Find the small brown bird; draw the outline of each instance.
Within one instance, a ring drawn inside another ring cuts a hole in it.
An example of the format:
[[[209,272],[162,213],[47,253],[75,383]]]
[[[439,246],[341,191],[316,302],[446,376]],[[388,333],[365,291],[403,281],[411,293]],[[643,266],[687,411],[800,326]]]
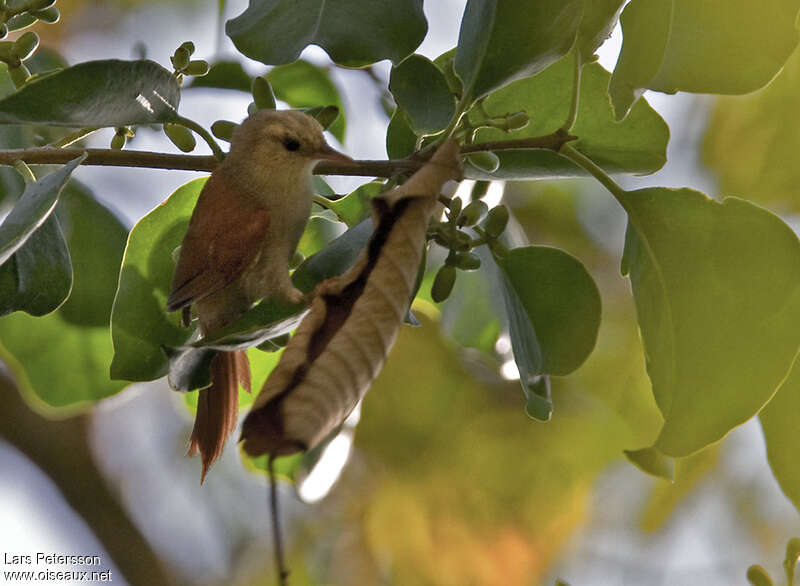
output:
[[[290,282],[289,264],[310,215],[313,193],[311,183],[313,166],[322,160],[352,164],[352,159],[331,148],[324,139],[322,126],[313,118],[299,111],[260,110],[245,120],[235,131],[228,156],[212,173],[200,194],[181,248],[167,304],[169,312],[195,305],[201,332],[205,337],[232,323],[260,299],[271,298],[299,303],[304,297]],[[188,455],[201,454],[203,479],[210,465],[221,455],[226,439],[236,426],[238,407],[238,386],[250,387],[249,363],[244,351],[220,352],[211,363],[211,386],[199,392],[198,405]]]

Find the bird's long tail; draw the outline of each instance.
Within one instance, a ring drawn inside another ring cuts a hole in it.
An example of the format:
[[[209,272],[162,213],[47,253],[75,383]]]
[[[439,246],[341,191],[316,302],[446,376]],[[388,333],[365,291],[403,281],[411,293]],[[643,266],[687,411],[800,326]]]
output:
[[[245,351],[234,351],[232,352],[219,352],[211,362],[211,386],[199,392],[196,416],[190,440],[190,445],[187,455],[192,456],[199,453],[202,461],[202,482],[211,464],[221,456],[226,440],[237,425],[239,384],[249,392],[251,387],[249,363]]]

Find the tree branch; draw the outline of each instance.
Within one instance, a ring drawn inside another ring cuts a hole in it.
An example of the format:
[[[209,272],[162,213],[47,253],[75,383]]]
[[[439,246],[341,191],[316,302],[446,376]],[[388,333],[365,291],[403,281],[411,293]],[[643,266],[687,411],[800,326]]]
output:
[[[81,516],[103,545],[127,581],[132,585],[173,584],[174,580],[149,544],[131,520],[118,498],[111,490],[96,466],[90,448],[88,434],[88,417],[83,415],[63,420],[48,420],[33,411],[24,401],[10,376],[0,368],[0,397],[3,407],[3,415],[0,419],[0,436],[18,449],[34,462],[57,486],[69,505]]]
[[[214,156],[162,153],[145,151],[39,147],[40,148],[0,150],[0,165],[13,165],[15,161],[23,161],[30,165],[64,164],[86,152],[88,156],[83,165],[146,168],[211,172],[220,163]],[[325,162],[319,163],[313,172],[320,175],[390,177],[400,174],[412,173],[425,164],[430,153],[394,160],[358,160],[354,166]],[[564,131],[560,130],[544,136],[466,145],[461,146],[461,154],[483,151],[497,151],[527,149],[545,149],[557,151],[566,143],[577,138]]]

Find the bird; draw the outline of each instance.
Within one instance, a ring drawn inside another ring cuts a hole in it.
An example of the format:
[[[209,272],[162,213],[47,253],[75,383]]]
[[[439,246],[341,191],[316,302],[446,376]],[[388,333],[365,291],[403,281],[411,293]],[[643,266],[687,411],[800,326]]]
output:
[[[194,305],[202,336],[207,337],[235,321],[257,301],[268,298],[287,303],[301,303],[305,295],[291,284],[289,266],[310,215],[313,200],[312,171],[318,161],[328,161],[352,165],[354,160],[326,144],[322,127],[316,119],[301,111],[263,109],[252,114],[237,127],[232,136],[229,153],[210,175],[199,196],[180,248],[166,305],[169,312],[183,310],[185,319]],[[245,350],[218,353],[211,362],[211,385],[199,391],[197,410],[187,455],[200,454],[202,465],[201,484],[211,464],[222,454],[226,440],[237,424],[239,385],[250,391],[250,370]]]

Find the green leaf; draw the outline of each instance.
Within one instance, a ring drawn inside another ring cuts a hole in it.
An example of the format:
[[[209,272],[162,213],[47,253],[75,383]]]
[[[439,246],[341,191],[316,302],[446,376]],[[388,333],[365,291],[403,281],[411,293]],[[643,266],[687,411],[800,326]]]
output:
[[[732,197],[719,203],[698,192],[688,189],[649,188],[618,195],[630,218],[623,261],[623,273],[629,273],[654,396],[666,422],[654,447],[673,457],[686,456],[724,437],[731,429],[752,417],[770,398],[789,370],[800,343],[800,332],[796,326],[800,317],[800,243],[790,228],[768,210]]]
[[[194,88],[210,88],[236,90],[249,93],[251,90],[251,77],[247,73],[239,62],[233,61],[220,61],[213,64],[208,74],[204,76],[193,78],[191,84],[187,87]]]
[[[578,368],[586,359],[595,345],[600,321],[601,302],[597,286],[583,265],[575,258],[560,249],[543,246],[527,246],[510,250],[506,256],[496,259],[504,277],[501,282],[513,351],[531,415],[544,412],[542,400],[549,401],[547,385],[539,379],[543,374],[566,375]]]
[[[471,100],[479,98],[516,80],[537,74],[565,55],[574,43],[583,12],[583,0],[540,0],[536,2],[521,0],[468,0],[463,17],[455,60],[455,70],[463,82],[465,98]]]
[[[337,200],[330,200],[325,203],[325,206],[334,211],[339,219],[347,224],[348,227],[352,227],[359,223],[369,216],[371,209],[370,201],[385,190],[385,184],[380,181],[373,181],[360,186],[350,193]]]
[[[126,383],[111,381],[107,375],[112,356],[112,347],[108,329],[110,302],[113,297],[124,244],[125,227],[84,188],[72,183],[64,190],[56,213],[61,221],[70,249],[75,272],[74,286],[69,301],[54,313],[36,318],[18,313],[0,319],[0,356],[13,372],[21,388],[39,406],[58,407],[60,416],[122,390]],[[88,312],[77,317],[75,313],[84,309]]]
[[[788,378],[783,382],[775,395],[759,413],[759,419],[765,439],[768,460],[773,474],[784,493],[798,510],[800,510],[800,469],[797,465],[796,440],[798,429],[800,429],[800,370],[796,363]]]
[[[343,106],[339,92],[325,70],[305,61],[297,61],[291,64],[275,67],[265,77],[271,84],[277,98],[287,103],[294,108],[304,108],[318,106],[336,106],[339,110],[340,114],[329,130],[341,143],[344,139],[345,131],[345,122]]]
[[[587,156],[609,173],[653,173],[666,163],[666,149],[669,138],[669,129],[658,113],[643,100],[635,105],[628,117],[621,124],[615,121],[606,90],[610,75],[597,63],[583,66],[577,122],[571,132],[580,138],[570,144]],[[479,130],[476,137],[476,143],[540,136],[556,132],[564,123],[568,114],[573,83],[574,56],[570,55],[535,77],[518,81],[486,98],[485,108],[491,116],[502,116],[510,112],[525,110],[531,115],[531,122],[522,130],[510,133],[488,128]],[[495,173],[489,174],[471,171],[470,176],[479,179],[512,179],[579,176],[584,173],[565,158],[549,150],[496,151],[501,161],[500,167]],[[477,120],[472,112],[473,121]]]
[[[397,108],[392,115],[387,128],[386,135],[386,147],[388,158],[397,159],[407,157],[413,153],[416,149],[417,137],[409,122],[407,114],[401,109]]]
[[[181,326],[179,312],[166,314],[166,302],[174,271],[173,251],[180,245],[188,227],[190,217],[206,178],[199,178],[180,187],[164,202],[141,219],[132,229],[128,239],[112,311],[111,326],[114,355],[110,373],[112,378],[134,381],[154,380],[167,374],[168,360],[161,345],[177,347],[185,344],[191,333]]]
[[[88,127],[111,127],[172,121],[177,117],[177,109],[180,98],[180,90],[176,79],[171,73],[156,63],[146,60],[132,61],[102,60],[82,63],[36,79],[26,84],[23,88],[0,101],[0,124],[32,123],[59,126]]]
[[[628,460],[644,472],[653,476],[671,481],[674,481],[675,471],[675,459],[667,456],[654,447],[649,447],[638,450],[625,450],[624,452]]]
[[[751,565],[747,570],[746,577],[752,586],[773,586],[773,583],[769,574],[764,568],[758,565]]]
[[[584,11],[578,33],[577,45],[583,62],[589,62],[597,49],[611,34],[617,22],[625,0],[585,0],[584,5]]]
[[[250,0],[249,6],[242,14],[226,23],[226,32],[240,52],[249,57],[269,65],[288,63],[297,59],[306,45],[313,44],[321,46],[337,64],[349,67],[361,67],[386,58],[396,63],[413,52],[423,39],[427,31],[427,25],[422,8],[422,0],[372,0],[368,2],[357,0],[338,0],[335,4],[321,0]]]
[[[410,122],[418,134],[426,134],[435,133],[444,129],[455,115],[455,99],[441,70],[424,56],[413,54],[392,68],[389,87],[398,105],[407,112]]]
[[[49,216],[45,221],[8,260],[0,269],[0,317],[16,311],[23,311],[34,316],[46,315],[57,309],[69,296],[72,285],[73,275],[69,251],[56,216]]]
[[[61,191],[72,173],[85,159],[87,155],[83,154],[52,173],[26,186],[23,195],[0,226],[0,265],[6,262],[11,256],[47,219],[55,208]]]
[[[672,93],[679,91],[703,93],[738,94],[749,93],[768,83],[778,72],[793,51],[798,41],[796,22],[798,7],[796,0],[768,0],[756,3],[749,0],[714,0],[702,2],[691,0],[634,0],[626,6],[621,18],[624,35],[624,42],[609,89],[618,119],[624,117],[633,103],[648,89]]]

